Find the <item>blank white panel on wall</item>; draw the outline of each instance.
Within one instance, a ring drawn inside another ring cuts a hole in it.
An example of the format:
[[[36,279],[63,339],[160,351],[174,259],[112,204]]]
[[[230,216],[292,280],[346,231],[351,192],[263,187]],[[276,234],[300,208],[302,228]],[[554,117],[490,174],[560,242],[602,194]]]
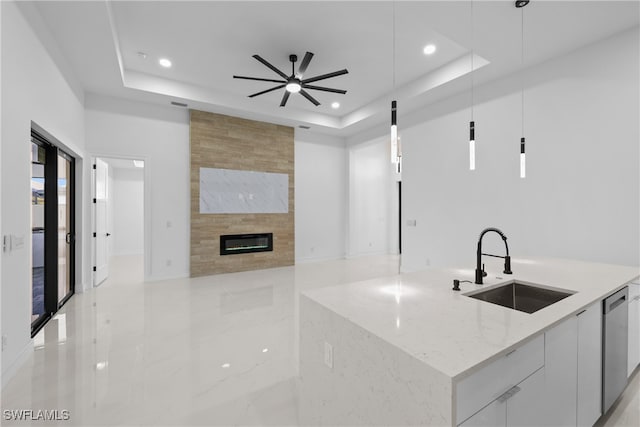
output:
[[[200,168],[200,213],[211,214],[260,213],[288,213],[288,174],[211,168]]]

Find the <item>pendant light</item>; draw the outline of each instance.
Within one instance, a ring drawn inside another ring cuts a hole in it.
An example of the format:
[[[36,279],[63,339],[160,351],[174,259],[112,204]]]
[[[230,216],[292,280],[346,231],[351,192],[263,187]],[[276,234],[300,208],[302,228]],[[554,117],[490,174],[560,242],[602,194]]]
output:
[[[524,49],[524,8],[529,2],[529,0],[516,0],[515,3],[516,8],[521,8],[521,116],[521,135],[520,144],[520,178],[526,178],[526,157],[525,148],[524,125]]]
[[[470,54],[471,62],[471,120],[469,124],[469,170],[475,170],[475,125],[473,113],[474,111],[474,60],[473,37],[474,37],[473,30],[473,0],[470,0],[471,32],[471,56]]]
[[[398,165],[400,160],[398,139],[397,122],[397,101],[393,100],[391,103],[391,127],[390,131],[391,139],[391,163]],[[395,26],[396,22],[395,11],[395,0],[393,1],[392,26],[392,63],[393,69],[392,73],[393,79],[392,91],[395,98],[396,72],[395,66],[396,58],[396,30]]]

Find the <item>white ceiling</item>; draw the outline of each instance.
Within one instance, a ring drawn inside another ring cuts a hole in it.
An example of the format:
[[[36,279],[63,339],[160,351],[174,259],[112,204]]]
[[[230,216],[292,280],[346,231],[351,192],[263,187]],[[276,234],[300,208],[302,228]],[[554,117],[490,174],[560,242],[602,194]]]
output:
[[[474,1],[471,20],[471,1],[399,1],[395,3],[395,92],[393,85],[393,1],[290,1],[286,2],[206,1],[98,1],[34,2],[39,13],[86,91],[168,105],[172,101],[184,102],[193,108],[295,126],[306,125],[316,132],[347,136],[388,120],[390,99],[398,98],[400,115],[469,88],[470,54],[474,51],[474,81],[478,84],[512,73],[521,68],[521,10],[514,7],[513,1]],[[533,0],[524,10],[525,67],[539,63],[638,25],[640,8],[638,1],[553,1]],[[298,54],[299,62],[307,50],[315,53],[304,77],[309,77],[346,68],[349,74],[321,81],[315,84],[347,90],[347,95],[309,91],[322,104],[316,107],[299,95],[292,95],[286,107],[279,107],[283,89],[253,98],[246,96],[277,84],[234,79],[233,74],[278,79],[277,75],[251,57],[257,53],[287,74],[291,72],[289,54]],[[430,42],[439,48],[433,56],[425,56],[421,49]],[[174,67],[165,70],[156,63],[161,56],[171,59]],[[342,106],[336,111],[329,106],[335,100]],[[147,59],[140,58],[138,52],[147,53]]]
[[[133,159],[116,158],[100,157],[101,159],[115,169],[129,169],[142,170],[144,166],[141,168],[135,166]],[[135,160],[142,162],[142,165],[144,165],[144,161],[140,160]]]

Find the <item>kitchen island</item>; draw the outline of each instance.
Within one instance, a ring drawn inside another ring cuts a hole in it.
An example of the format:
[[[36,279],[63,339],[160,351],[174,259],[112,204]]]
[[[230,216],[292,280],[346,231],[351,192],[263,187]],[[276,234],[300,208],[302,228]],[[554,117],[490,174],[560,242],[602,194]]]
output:
[[[554,381],[561,385],[577,378],[552,378],[559,373],[579,370],[578,363],[597,366],[601,359],[593,357],[601,347],[601,301],[639,276],[639,268],[550,258],[521,258],[512,260],[513,275],[503,275],[501,263],[488,261],[483,285],[461,282],[461,291],[452,291],[453,279],[474,281],[474,269],[434,269],[307,291],[300,296],[300,421],[304,424],[342,425],[474,425],[491,424],[493,417],[501,417],[510,398],[512,419],[504,425],[534,422],[530,418],[557,403],[549,399]],[[570,296],[530,314],[471,298],[465,294],[514,280],[568,292]],[[584,399],[591,413],[588,423],[592,422],[594,407],[601,386],[600,382],[589,385],[593,392]],[[590,336],[585,325],[580,331],[577,316],[589,309]],[[526,398],[523,419],[513,419],[519,401]],[[574,343],[588,349],[582,357],[576,348],[564,348]],[[580,396],[568,400],[578,401],[578,414],[572,420],[580,419]],[[548,418],[549,423],[559,425],[561,420]],[[575,354],[575,368],[561,363],[571,363]],[[524,381],[531,383],[532,387],[524,388]],[[568,425],[577,424],[569,418]],[[581,387],[569,384],[575,390]]]

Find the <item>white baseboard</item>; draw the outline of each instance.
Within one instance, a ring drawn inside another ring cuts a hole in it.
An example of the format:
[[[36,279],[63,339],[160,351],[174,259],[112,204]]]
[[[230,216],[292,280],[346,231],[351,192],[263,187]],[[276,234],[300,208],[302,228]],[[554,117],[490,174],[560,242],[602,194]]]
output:
[[[303,264],[317,262],[329,261],[340,260],[345,259],[345,255],[344,254],[337,256],[315,257],[304,257],[296,258],[295,260],[295,264]]]
[[[386,251],[374,251],[376,252],[358,253],[352,254],[348,254],[344,257],[347,259],[352,259],[366,257],[370,256],[374,256],[393,255]]]
[[[189,273],[187,272],[188,273],[183,273],[178,275],[166,276],[161,276],[151,275],[145,276],[144,281],[145,282],[154,282],[167,280],[171,280],[189,278]]]

